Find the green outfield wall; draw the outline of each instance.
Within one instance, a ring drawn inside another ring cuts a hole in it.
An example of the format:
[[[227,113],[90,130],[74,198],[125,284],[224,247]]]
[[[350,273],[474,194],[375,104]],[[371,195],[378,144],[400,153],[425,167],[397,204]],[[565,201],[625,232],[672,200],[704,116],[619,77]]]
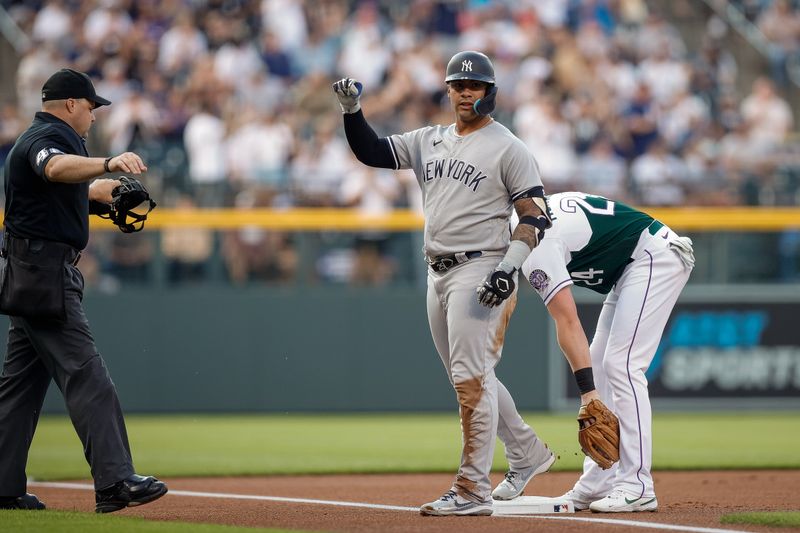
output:
[[[324,286],[237,289],[211,286],[180,289],[126,289],[116,294],[87,293],[84,305],[100,352],[104,356],[126,412],[204,412],[445,411],[455,409],[455,397],[429,335],[423,287],[359,288]],[[654,406],[681,409],[764,407],[800,408],[800,330],[796,326],[800,312],[800,285],[772,286],[689,286],[685,290],[664,333],[661,345],[648,374]],[[558,349],[554,329],[542,303],[529,287],[523,286],[509,329],[497,374],[511,391],[521,410],[574,410],[578,395],[569,369]],[[583,322],[590,338],[603,299],[586,290],[575,290]],[[45,405],[46,412],[64,412],[63,400],[52,386]],[[0,316],[0,342],[5,346],[8,318]]]
[[[424,290],[417,288],[365,289],[336,287],[328,288],[214,288],[156,291],[143,289],[111,295],[86,294],[85,306],[98,348],[108,366],[126,412],[225,411],[300,411],[451,410],[456,406],[454,394],[430,337],[426,315]],[[524,408],[545,408],[548,380],[545,309],[529,294],[529,301],[521,302],[513,316],[503,359],[496,370]],[[51,386],[45,411],[64,411],[60,393]],[[7,317],[0,317],[3,347],[7,333]]]

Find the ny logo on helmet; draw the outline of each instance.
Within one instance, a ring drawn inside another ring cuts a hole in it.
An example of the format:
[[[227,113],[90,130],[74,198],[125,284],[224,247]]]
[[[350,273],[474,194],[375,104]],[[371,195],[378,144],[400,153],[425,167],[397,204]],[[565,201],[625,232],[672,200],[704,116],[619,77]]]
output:
[[[462,63],[462,72],[466,72],[467,71],[471,72],[472,70],[472,61],[468,60],[464,60]]]

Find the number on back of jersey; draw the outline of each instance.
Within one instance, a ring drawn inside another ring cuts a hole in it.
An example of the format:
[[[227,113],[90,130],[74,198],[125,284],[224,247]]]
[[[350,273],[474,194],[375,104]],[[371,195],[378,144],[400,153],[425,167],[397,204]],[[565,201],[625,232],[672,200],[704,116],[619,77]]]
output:
[[[593,267],[586,271],[582,271],[570,272],[570,275],[573,280],[582,282],[584,285],[589,286],[598,285],[603,283],[603,278],[604,270],[595,270]]]

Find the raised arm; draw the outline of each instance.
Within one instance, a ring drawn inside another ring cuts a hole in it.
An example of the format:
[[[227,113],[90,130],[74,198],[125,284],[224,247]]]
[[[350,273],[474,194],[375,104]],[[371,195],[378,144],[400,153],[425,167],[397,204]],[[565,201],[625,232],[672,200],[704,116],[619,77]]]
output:
[[[395,169],[399,168],[390,140],[386,138],[379,138],[375,132],[368,124],[363,114],[359,101],[363,90],[362,84],[350,78],[345,78],[333,84],[333,89],[339,101],[343,113],[344,127],[347,140],[351,149],[358,160],[366,165],[380,168]]]

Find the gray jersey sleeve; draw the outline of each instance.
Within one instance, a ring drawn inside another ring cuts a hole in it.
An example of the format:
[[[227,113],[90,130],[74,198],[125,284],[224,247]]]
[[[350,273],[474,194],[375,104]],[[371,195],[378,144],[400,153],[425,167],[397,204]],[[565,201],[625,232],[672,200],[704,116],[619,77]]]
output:
[[[396,134],[388,137],[390,147],[394,156],[396,165],[394,169],[415,169],[421,167],[421,156],[422,139],[426,132],[432,128],[426,127],[401,134]]]
[[[525,145],[519,139],[513,138],[513,142],[509,143],[509,148],[503,156],[502,161],[503,169],[502,176],[513,201],[517,199],[524,193],[533,187],[542,186],[542,181],[538,165],[534,157]]]

